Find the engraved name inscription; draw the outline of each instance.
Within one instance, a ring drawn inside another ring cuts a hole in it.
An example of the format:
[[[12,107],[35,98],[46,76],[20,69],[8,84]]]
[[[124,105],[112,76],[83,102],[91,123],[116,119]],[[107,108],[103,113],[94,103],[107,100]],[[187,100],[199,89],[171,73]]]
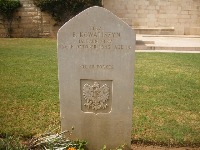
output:
[[[99,50],[103,49],[110,50],[108,49],[119,50],[129,50],[131,49],[131,45],[126,45],[114,44],[116,40],[121,38],[121,36],[122,36],[120,32],[109,32],[105,31],[102,27],[94,26],[90,26],[87,32],[72,32],[72,35],[71,35],[74,40],[74,43],[69,45],[61,44],[61,48],[68,49],[72,49],[83,50],[87,49],[92,50]]]
[[[91,110],[96,110],[105,109],[109,106],[108,105],[106,102],[108,101],[110,93],[109,92],[109,86],[106,84],[104,84],[104,85],[100,87],[99,83],[95,81],[93,85],[90,85],[86,83],[83,87],[83,94],[84,100],[87,102],[83,104],[85,105],[83,106],[87,107],[88,110],[93,109]]]
[[[85,69],[99,69],[110,70],[114,69],[113,65],[80,65],[80,68]]]

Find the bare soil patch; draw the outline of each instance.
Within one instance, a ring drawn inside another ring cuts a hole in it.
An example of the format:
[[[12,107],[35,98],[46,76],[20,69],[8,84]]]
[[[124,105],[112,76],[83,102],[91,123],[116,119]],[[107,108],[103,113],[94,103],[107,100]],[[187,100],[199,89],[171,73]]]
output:
[[[182,147],[168,147],[154,146],[149,146],[141,145],[133,144],[132,147],[133,150],[200,150],[200,147],[198,148]]]

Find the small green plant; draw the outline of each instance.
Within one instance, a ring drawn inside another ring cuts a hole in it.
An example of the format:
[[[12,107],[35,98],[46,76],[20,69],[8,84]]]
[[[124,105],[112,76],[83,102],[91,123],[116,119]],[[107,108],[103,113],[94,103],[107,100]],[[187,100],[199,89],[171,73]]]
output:
[[[123,150],[125,148],[126,144],[122,144],[124,145],[121,145],[114,149],[112,150]],[[105,144],[101,150],[108,150]],[[111,150],[111,149],[110,148],[110,150]]]
[[[0,138],[0,150],[26,150],[26,147],[24,146],[20,143],[20,139],[13,136],[9,136],[7,134],[5,138]]]
[[[75,15],[87,8],[95,5],[98,6],[102,6],[102,4],[101,0],[34,0],[34,4],[42,10],[40,11],[44,11],[50,14],[58,24],[62,24],[67,21]]]
[[[7,30],[7,33],[8,37],[11,37],[12,31],[12,24],[14,16],[15,11],[20,7],[21,7],[20,1],[18,0],[0,0],[0,12],[1,22],[6,30]]]

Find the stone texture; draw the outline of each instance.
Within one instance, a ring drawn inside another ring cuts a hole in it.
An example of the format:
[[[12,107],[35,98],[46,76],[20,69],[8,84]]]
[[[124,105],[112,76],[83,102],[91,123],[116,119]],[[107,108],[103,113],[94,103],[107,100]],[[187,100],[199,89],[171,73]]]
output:
[[[187,35],[193,34],[200,35],[199,32],[193,32],[194,28],[198,28],[200,25],[199,21],[200,19],[200,1],[188,0],[132,0],[126,1],[118,0],[112,1],[114,0],[103,0],[104,7],[111,11],[118,16],[124,20],[127,20],[129,24],[130,25],[134,28],[139,29],[134,32],[138,33],[149,34],[182,34],[180,35],[189,34]],[[168,32],[161,32],[163,31],[159,29],[163,27],[167,28],[174,28],[174,31]],[[153,28],[158,30],[150,31],[152,30],[148,30],[148,28]],[[161,21],[165,18],[165,22]],[[141,28],[142,26],[142,30],[137,28]],[[145,27],[147,29],[143,30]],[[132,22],[132,24],[129,23]],[[187,29],[190,28],[192,29]]]
[[[54,28],[55,21],[46,13],[41,12],[39,8],[38,8],[34,5],[32,0],[20,0],[22,6],[16,13],[14,17],[13,24],[13,32],[12,36],[15,37],[55,37],[55,32],[52,31],[52,28]],[[6,37],[6,32],[2,24],[0,24],[0,29],[4,29],[2,30],[4,31],[0,30],[0,37]],[[47,28],[48,26],[48,30]]]
[[[195,30],[200,27],[200,0],[127,0],[129,1],[121,0],[103,0],[103,4],[105,8],[106,8],[125,21],[134,28],[137,28],[136,33],[151,34],[176,34],[185,35],[183,34],[192,35],[200,35],[199,32],[194,32],[194,28]],[[60,28],[55,25],[55,21],[48,14],[41,12],[39,8],[34,5],[32,0],[20,0],[22,6],[16,14],[15,18],[14,23],[19,25],[13,28],[13,30],[19,30],[24,32],[19,34],[15,34],[14,37],[55,37],[57,32],[57,28]],[[0,33],[0,37],[6,37],[5,31],[6,30],[2,31],[3,27],[0,23]],[[164,32],[159,29],[163,27],[167,28],[174,28],[174,30],[169,32]],[[32,32],[32,24],[38,28],[37,32]],[[153,28],[158,30],[151,31],[147,28]],[[45,26],[45,30],[43,30],[43,26]],[[46,29],[47,25],[48,27],[47,31]],[[145,30],[142,29],[146,28]],[[29,30],[26,29],[29,28]]]
[[[75,128],[71,138],[77,138],[87,140],[89,150],[100,150],[105,144],[109,150],[123,144],[127,144],[126,149],[130,149],[131,143],[132,118],[133,94],[134,59],[135,35],[132,29],[125,23],[106,9],[98,7],[93,7],[84,11],[62,26],[58,32],[58,53],[59,75],[60,104],[61,112],[61,124],[62,130],[69,130],[73,127]]]

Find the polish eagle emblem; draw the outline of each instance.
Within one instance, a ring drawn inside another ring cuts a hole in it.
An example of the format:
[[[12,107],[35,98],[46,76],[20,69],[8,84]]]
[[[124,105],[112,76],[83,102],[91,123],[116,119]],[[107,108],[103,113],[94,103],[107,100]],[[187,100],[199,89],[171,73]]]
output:
[[[85,104],[84,102],[84,106],[88,108],[89,109],[95,110],[95,111],[97,110],[104,109],[108,107],[108,104],[105,103],[108,101],[109,97],[109,88],[107,84],[105,84],[100,87],[99,83],[95,81],[93,85],[90,85],[86,83],[83,87],[83,96],[86,102]]]

